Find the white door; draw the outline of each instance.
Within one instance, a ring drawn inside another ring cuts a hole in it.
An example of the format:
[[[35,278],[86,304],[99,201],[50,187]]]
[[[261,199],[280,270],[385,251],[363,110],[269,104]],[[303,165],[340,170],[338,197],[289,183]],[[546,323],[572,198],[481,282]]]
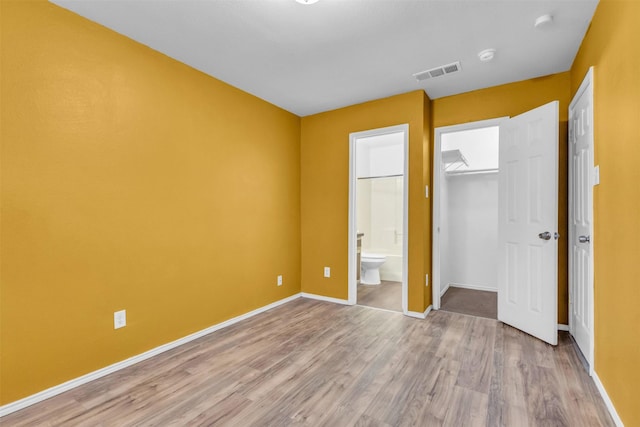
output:
[[[591,370],[593,350],[591,337],[593,328],[593,270],[591,237],[592,233],[593,212],[591,175],[593,170],[593,123],[591,71],[585,79],[570,106],[569,115],[569,277],[569,323],[570,331],[589,364]]]
[[[555,101],[505,121],[500,124],[499,173],[498,319],[506,323],[553,345],[557,345],[557,237],[558,189],[558,102]]]

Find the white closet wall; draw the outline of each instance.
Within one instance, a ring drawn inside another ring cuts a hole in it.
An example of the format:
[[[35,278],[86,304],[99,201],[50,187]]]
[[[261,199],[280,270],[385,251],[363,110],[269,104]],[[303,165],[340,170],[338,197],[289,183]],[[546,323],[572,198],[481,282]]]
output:
[[[498,173],[478,173],[473,174],[445,175],[441,190],[441,289],[445,289],[448,284],[456,284],[490,290],[497,290],[497,245],[498,223]]]
[[[442,294],[446,291],[448,286],[452,280],[452,272],[454,267],[453,262],[453,257],[450,253],[450,236],[449,225],[450,221],[449,208],[449,188],[448,181],[445,177],[443,172],[441,172],[440,187],[440,213],[441,211],[440,220],[440,289]]]

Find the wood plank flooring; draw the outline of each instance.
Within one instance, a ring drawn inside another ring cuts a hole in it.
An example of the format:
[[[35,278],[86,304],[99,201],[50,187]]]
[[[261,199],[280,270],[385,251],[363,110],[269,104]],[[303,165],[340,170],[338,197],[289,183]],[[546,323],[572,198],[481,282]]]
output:
[[[382,280],[380,285],[368,285],[358,284],[357,289],[357,302],[359,305],[395,311],[402,312],[402,282],[386,281]]]
[[[483,291],[450,286],[441,299],[441,310],[488,318],[493,319],[497,319],[497,292]]]
[[[582,367],[569,336],[562,333],[559,346],[553,347],[494,320],[441,311],[433,312],[424,320],[409,318],[400,314],[357,306],[345,306],[306,299],[298,299],[262,314],[0,419],[1,426],[183,426],[187,425],[264,426],[614,426],[593,383]]]

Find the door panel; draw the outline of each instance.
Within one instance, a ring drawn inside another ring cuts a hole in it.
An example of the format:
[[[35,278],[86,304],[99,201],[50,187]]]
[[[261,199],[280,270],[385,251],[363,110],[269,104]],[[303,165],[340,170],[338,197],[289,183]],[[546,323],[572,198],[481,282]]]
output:
[[[593,323],[591,304],[593,280],[592,243],[591,237],[593,212],[592,205],[592,187],[591,176],[593,169],[593,153],[592,146],[593,136],[590,85],[580,91],[570,108],[569,187],[570,204],[569,221],[569,278],[570,288],[569,301],[570,305],[569,318],[570,331],[588,362],[591,364],[592,358],[591,332]],[[580,241],[579,236],[588,237],[588,240]]]
[[[499,227],[499,272],[498,295],[498,319],[553,345],[557,344],[557,240],[554,236],[557,230],[558,198],[558,102],[556,101],[503,122],[500,127]],[[537,235],[548,231],[550,238],[545,240]]]

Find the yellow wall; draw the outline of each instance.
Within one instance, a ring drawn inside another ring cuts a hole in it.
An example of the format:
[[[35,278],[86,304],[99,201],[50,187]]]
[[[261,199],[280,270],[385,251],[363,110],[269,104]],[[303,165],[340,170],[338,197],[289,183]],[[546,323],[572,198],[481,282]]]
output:
[[[596,370],[626,425],[640,424],[640,410],[635,403],[634,385],[640,383],[640,328],[638,273],[640,190],[639,183],[640,57],[631,49],[640,37],[640,3],[636,1],[602,0],[571,72],[429,101],[421,90],[312,116],[301,119],[44,1],[1,1],[1,163],[0,404],[8,403],[292,294],[301,291],[347,299],[348,133],[405,123],[410,125],[409,310],[421,313],[431,302],[431,288],[424,288],[424,273],[431,273],[431,202],[424,198],[424,185],[431,185],[432,128],[521,113],[556,99],[560,100],[561,142],[566,142],[567,106],[589,66],[595,65],[596,162],[601,166],[601,185],[595,188]],[[566,179],[561,184],[559,300],[559,322],[567,323],[566,252]],[[114,332],[112,325],[113,310],[127,309],[128,327]],[[560,144],[560,178],[566,177],[566,145]],[[321,277],[324,265],[332,266],[332,278]],[[275,287],[276,274],[284,274],[285,286]]]
[[[425,122],[429,117],[425,110],[428,100],[421,90],[302,118],[301,149],[301,191],[302,257],[302,291],[342,299],[348,299],[348,194],[349,172],[349,133],[409,123],[409,261],[408,274],[409,288],[409,311],[423,312],[426,307],[424,277],[430,252],[424,243],[425,224],[429,223],[428,201],[424,197],[425,177],[430,177],[430,162],[424,162],[429,158],[424,137]],[[323,266],[331,266],[331,278],[323,278]]]
[[[559,195],[558,230],[561,236],[558,243],[558,323],[568,324],[568,300],[567,219],[567,121],[568,115],[570,74],[566,72],[549,76],[503,85],[439,99],[433,100],[433,121],[434,127],[446,126],[507,116],[515,116],[555,100],[560,101]]]
[[[6,404],[300,291],[300,122],[299,118],[45,1],[2,1],[1,102],[2,185],[1,202],[1,404]],[[113,330],[113,311],[127,309],[127,327]],[[284,285],[276,288],[276,274],[284,274]]]
[[[574,95],[590,66],[594,66],[594,115],[595,163],[600,166],[601,184],[594,188],[594,234],[593,238],[595,277],[595,369],[624,424],[628,426],[640,426],[640,409],[637,390],[640,378],[640,265],[640,130],[640,52],[637,47],[640,36],[640,1],[601,0],[589,30],[571,70],[571,94]]]
[[[560,100],[560,121],[566,123],[568,115],[569,91],[569,73],[568,72],[497,86],[433,100],[433,127],[439,127],[507,116],[514,116],[555,100]]]

